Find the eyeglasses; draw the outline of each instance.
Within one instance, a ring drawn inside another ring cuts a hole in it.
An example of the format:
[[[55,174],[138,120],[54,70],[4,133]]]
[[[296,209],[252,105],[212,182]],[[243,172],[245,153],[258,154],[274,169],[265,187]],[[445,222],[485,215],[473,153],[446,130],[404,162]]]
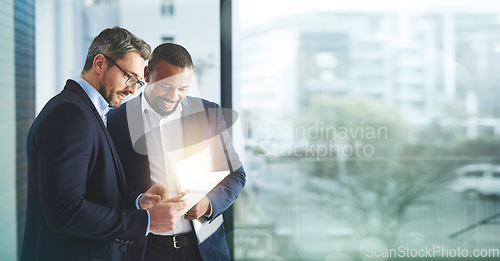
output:
[[[127,78],[126,83],[125,81],[126,86],[131,87],[137,84],[137,88],[141,88],[146,83],[142,81],[133,76],[128,73],[123,69],[112,59],[108,56],[104,54],[103,54],[106,59],[107,59],[114,65],[124,73],[124,74]]]

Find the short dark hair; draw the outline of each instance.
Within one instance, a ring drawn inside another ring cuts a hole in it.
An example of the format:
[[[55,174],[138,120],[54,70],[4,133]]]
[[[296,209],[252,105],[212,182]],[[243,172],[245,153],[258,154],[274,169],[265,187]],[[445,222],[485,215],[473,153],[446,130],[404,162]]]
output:
[[[92,67],[94,58],[99,54],[105,54],[115,61],[121,59],[125,53],[136,51],[139,53],[144,60],[148,60],[151,55],[151,49],[150,45],[127,30],[119,27],[114,27],[112,28],[108,28],[104,30],[97,36],[93,40],[89,47],[84,67],[83,72],[89,71]]]
[[[172,65],[182,68],[193,67],[192,59],[189,53],[185,48],[180,45],[172,43],[163,43],[156,47],[153,52],[151,57],[148,63],[149,70],[152,72],[156,70],[156,67],[160,60],[162,60]]]

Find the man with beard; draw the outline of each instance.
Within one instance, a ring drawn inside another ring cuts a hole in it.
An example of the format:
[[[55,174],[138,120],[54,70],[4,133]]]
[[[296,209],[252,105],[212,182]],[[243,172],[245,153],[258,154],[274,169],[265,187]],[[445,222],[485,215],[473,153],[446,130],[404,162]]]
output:
[[[177,44],[165,43],[155,49],[145,69],[145,79],[148,84],[141,95],[129,101],[109,114],[109,130],[117,146],[119,156],[124,165],[126,180],[134,189],[140,191],[158,182],[166,184],[173,198],[181,193],[174,165],[189,156],[206,149],[210,150],[212,171],[229,171],[229,175],[205,196],[180,219],[174,230],[166,233],[153,233],[149,235],[145,248],[134,250],[143,253],[145,260],[230,260],[228,248],[225,238],[221,215],[237,198],[245,183],[245,174],[238,156],[234,149],[219,105],[200,98],[187,96],[193,75],[193,65],[191,57],[185,48]]]
[[[127,189],[124,173],[113,142],[106,128],[108,107],[118,107],[125,96],[132,94],[145,83],[140,80],[143,76],[145,60],[149,59],[151,50],[148,44],[125,29],[115,27],[101,32],[93,41],[89,49],[85,65],[80,77],[68,80],[63,91],[49,101],[32,124],[27,139],[28,169],[28,195],[26,221],[21,260],[83,260],[87,261],[92,260],[126,260],[129,247],[143,242],[149,232],[161,233],[172,230],[187,206],[187,202],[178,202],[178,198],[169,200],[167,188],[159,184],[141,191],[146,191],[142,196]],[[149,211],[137,209],[137,205]]]

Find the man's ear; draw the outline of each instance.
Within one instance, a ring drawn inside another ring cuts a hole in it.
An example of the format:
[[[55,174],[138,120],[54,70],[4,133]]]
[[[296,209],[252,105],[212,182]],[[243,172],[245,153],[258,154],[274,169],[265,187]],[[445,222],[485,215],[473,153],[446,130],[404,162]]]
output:
[[[146,82],[149,83],[150,81],[150,71],[148,66],[146,65],[144,68],[144,77]]]
[[[98,74],[100,74],[103,70],[104,68],[105,58],[103,54],[99,54],[95,56],[93,62],[93,70]]]

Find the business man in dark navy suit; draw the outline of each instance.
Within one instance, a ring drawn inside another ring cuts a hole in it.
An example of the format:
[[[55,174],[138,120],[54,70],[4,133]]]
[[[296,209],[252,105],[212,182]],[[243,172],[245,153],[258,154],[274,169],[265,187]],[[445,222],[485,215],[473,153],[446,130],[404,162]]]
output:
[[[117,145],[118,154],[123,164],[126,178],[131,190],[143,190],[152,184],[166,178],[172,170],[169,164],[160,164],[172,160],[164,156],[171,151],[182,149],[184,158],[209,147],[212,157],[213,171],[229,170],[230,174],[183,217],[172,232],[150,234],[144,251],[146,261],[159,260],[229,260],[230,258],[222,223],[222,214],[237,198],[245,183],[245,172],[232,144],[222,113],[221,107],[214,103],[198,98],[186,96],[193,74],[193,65],[189,53],[179,45],[168,43],[159,46],[155,49],[148,65],[145,69],[145,79],[149,83],[142,94],[109,113],[109,131]],[[194,220],[205,221],[200,228],[192,226]],[[174,143],[174,147],[165,148]],[[172,189],[171,183],[167,188]]]
[[[85,66],[80,77],[68,80],[63,91],[48,102],[32,124],[27,138],[28,170],[28,197],[25,232],[20,260],[46,260],[55,261],[94,260],[111,261],[126,260],[129,246],[142,244],[148,231],[167,231],[172,229],[186,205],[182,203],[165,202],[158,203],[161,199],[168,201],[163,187],[159,185],[137,192],[147,192],[142,196],[127,189],[124,173],[113,142],[106,128],[106,113],[110,107],[118,107],[125,96],[136,91],[137,86],[144,84],[138,79],[142,78],[144,65],[151,53],[149,45],[126,30],[118,27],[106,29],[97,36],[90,47]],[[137,209],[136,204],[140,207],[148,210]],[[165,218],[159,219],[160,214]],[[167,217],[166,212],[172,215]]]

